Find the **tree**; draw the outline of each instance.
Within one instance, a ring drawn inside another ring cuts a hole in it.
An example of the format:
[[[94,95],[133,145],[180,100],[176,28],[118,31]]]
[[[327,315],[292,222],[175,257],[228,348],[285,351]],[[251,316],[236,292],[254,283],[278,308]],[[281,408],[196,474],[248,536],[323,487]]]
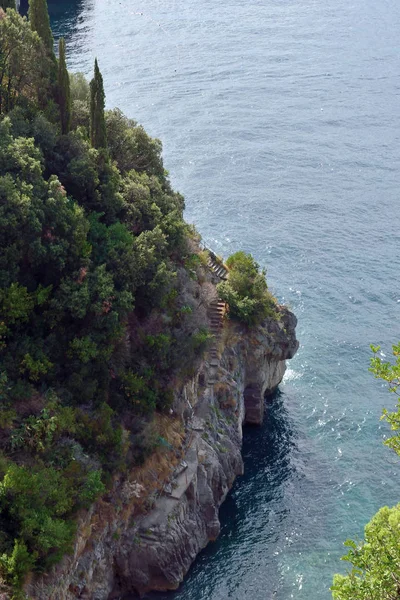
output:
[[[16,9],[16,5],[15,0],[0,0],[0,8],[2,8],[5,10],[8,8]]]
[[[58,101],[60,109],[61,130],[63,135],[69,133],[71,122],[71,100],[69,76],[66,64],[65,53],[65,41],[63,37],[59,41],[59,52],[58,75]]]
[[[38,34],[43,41],[49,55],[51,55],[55,60],[53,47],[54,41],[50,26],[50,22],[47,4],[47,0],[29,0],[29,19],[32,30],[38,33]]]
[[[107,148],[107,140],[105,119],[105,115],[104,111],[105,107],[105,95],[102,75],[99,69],[97,59],[95,59],[94,70],[94,76],[90,83],[90,134],[92,146],[97,149],[102,148]]]
[[[400,504],[392,508],[382,507],[365,528],[365,539],[360,545],[351,540],[347,540],[345,544],[349,549],[348,554],[341,559],[351,562],[353,567],[348,575],[335,575],[332,589],[334,600],[397,600],[400,596],[400,546],[399,542],[400,530]]]
[[[139,172],[146,172],[149,176],[154,175],[163,183],[166,183],[166,172],[164,168],[161,155],[162,153],[162,145],[160,140],[152,138],[146,133],[144,129],[133,120],[128,118],[118,109],[106,111],[107,140],[109,152],[112,159],[116,161],[118,167],[122,174],[128,173],[133,169]]]
[[[272,317],[276,316],[276,301],[270,293],[265,279],[266,273],[260,270],[259,266],[251,255],[240,251],[229,257],[226,263],[229,269],[229,280],[219,283],[217,287],[220,298],[226,302],[229,306],[229,310],[228,314],[230,318],[239,320],[249,325],[254,325],[260,322],[268,316]]]
[[[400,596],[400,503],[392,508],[382,507],[365,527],[365,538],[360,544],[348,539],[344,544],[350,549],[342,559],[351,563],[352,567],[347,575],[335,574],[331,589],[334,600],[397,600]],[[374,354],[371,360],[370,370],[377,378],[387,382],[390,391],[400,397],[398,390],[400,383],[400,343],[393,346],[394,364],[383,360],[377,355],[381,347],[370,346]],[[400,401],[398,400],[396,411],[392,412],[384,410],[382,418],[388,421],[392,431],[397,433],[383,442],[400,456]]]
[[[22,17],[14,11],[9,11],[5,14],[0,8],[0,114],[11,111],[18,103],[22,105],[30,104],[34,106],[38,104],[38,97],[41,89],[46,88],[46,69],[48,61],[43,44],[37,33],[33,32],[26,19]]]

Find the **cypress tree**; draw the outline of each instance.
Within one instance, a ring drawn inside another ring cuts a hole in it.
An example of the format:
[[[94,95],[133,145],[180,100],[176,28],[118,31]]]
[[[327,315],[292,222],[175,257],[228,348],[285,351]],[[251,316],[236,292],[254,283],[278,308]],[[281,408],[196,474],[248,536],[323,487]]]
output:
[[[105,96],[102,76],[99,69],[97,59],[95,59],[94,70],[94,76],[90,83],[90,129],[91,143],[94,148],[107,148],[107,141],[105,119],[104,111],[105,105]]]
[[[16,10],[16,4],[15,0],[0,0],[0,8],[3,8],[5,11],[7,8],[11,8],[15,10]]]
[[[60,109],[60,117],[62,134],[66,134],[69,132],[71,123],[71,106],[70,85],[69,76],[66,64],[65,53],[65,41],[63,37],[59,41],[59,51],[58,74],[58,101]]]
[[[29,19],[32,30],[38,33],[44,44],[50,56],[55,59],[53,46],[54,42],[50,25],[50,21],[48,11],[47,0],[29,0]]]

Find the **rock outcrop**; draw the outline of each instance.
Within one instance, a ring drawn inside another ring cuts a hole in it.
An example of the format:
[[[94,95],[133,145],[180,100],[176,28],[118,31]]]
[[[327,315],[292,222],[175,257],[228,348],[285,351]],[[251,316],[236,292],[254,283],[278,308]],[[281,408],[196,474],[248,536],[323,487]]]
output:
[[[116,481],[112,493],[81,517],[74,553],[55,568],[51,574],[26,586],[28,595],[38,600],[107,600],[116,599],[129,592],[144,593],[150,590],[164,590],[177,588],[199,551],[219,535],[220,527],[218,511],[236,477],[243,472],[241,449],[243,423],[262,423],[264,408],[264,396],[273,392],[279,384],[285,371],[285,360],[293,357],[299,346],[295,335],[296,317],[284,307],[279,307],[280,318],[268,320],[250,332],[232,323],[225,327],[211,358],[203,363],[196,375],[175,395],[174,412],[184,421],[186,434],[183,458],[163,485],[162,493],[148,499],[146,510],[138,510],[136,499],[146,496],[147,490],[129,477]]]

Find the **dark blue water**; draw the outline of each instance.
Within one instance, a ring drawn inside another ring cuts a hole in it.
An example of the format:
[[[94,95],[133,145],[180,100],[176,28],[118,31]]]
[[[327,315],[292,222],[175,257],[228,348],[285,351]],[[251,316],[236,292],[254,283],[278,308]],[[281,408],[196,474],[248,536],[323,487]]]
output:
[[[395,399],[368,373],[369,343],[381,343],[389,356],[391,343],[400,339],[399,239],[400,95],[400,5],[397,0],[255,0],[218,3],[207,0],[119,0],[83,0],[51,3],[56,33],[67,36],[69,67],[89,74],[96,55],[103,73],[109,107],[116,105],[143,124],[151,134],[163,139],[165,162],[175,186],[186,196],[186,218],[197,226],[208,244],[225,256],[240,248],[252,252],[268,272],[269,285],[280,299],[290,304],[299,319],[298,334],[302,346],[291,363],[280,394],[269,408],[264,427],[247,431],[244,448],[246,470],[221,511],[222,536],[201,554],[178,593],[156,595],[157,600],[246,600],[250,597],[265,600],[327,600],[333,572],[339,570],[344,538],[361,536],[363,527],[381,505],[399,501],[398,464],[381,443],[387,427],[379,419],[383,405],[391,406]]]

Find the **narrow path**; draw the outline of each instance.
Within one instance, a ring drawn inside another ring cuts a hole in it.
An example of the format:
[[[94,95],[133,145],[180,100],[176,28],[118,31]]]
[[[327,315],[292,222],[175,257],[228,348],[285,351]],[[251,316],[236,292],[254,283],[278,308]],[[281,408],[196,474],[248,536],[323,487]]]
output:
[[[171,502],[178,502],[185,492],[197,470],[197,444],[204,428],[204,420],[208,410],[209,403],[208,396],[212,394],[213,385],[217,382],[220,359],[218,348],[224,324],[224,319],[227,308],[227,304],[218,298],[208,306],[208,314],[213,341],[208,351],[208,379],[206,383],[207,389],[202,400],[194,408],[190,425],[191,433],[184,452],[185,458],[175,469],[168,482],[163,489],[163,497],[158,499],[158,517],[162,520],[165,516],[164,511],[170,512],[173,506]],[[214,276],[220,281],[226,281],[229,273],[227,268],[215,253],[203,245],[203,249],[209,253],[208,267]]]
[[[216,379],[220,361],[218,348],[223,328],[223,323],[226,310],[226,303],[220,300],[217,300],[211,304],[209,308],[210,330],[214,338],[211,346],[209,352],[210,375],[207,384],[212,386],[216,381]]]
[[[215,254],[213,251],[204,248],[208,250],[209,254],[208,262],[208,266],[213,273],[221,280],[226,280],[228,277],[228,273],[229,273],[227,268]]]
[[[223,323],[227,308],[226,303],[219,299],[211,303],[208,310],[208,313],[210,321],[210,330],[214,338],[213,342],[209,350],[209,363],[211,368],[209,371],[210,375],[207,384],[211,387],[216,381],[220,361],[218,348],[221,335],[223,328]],[[208,266],[211,272],[221,281],[227,281],[229,273],[227,268],[219,258],[211,250],[207,249],[209,253]]]

